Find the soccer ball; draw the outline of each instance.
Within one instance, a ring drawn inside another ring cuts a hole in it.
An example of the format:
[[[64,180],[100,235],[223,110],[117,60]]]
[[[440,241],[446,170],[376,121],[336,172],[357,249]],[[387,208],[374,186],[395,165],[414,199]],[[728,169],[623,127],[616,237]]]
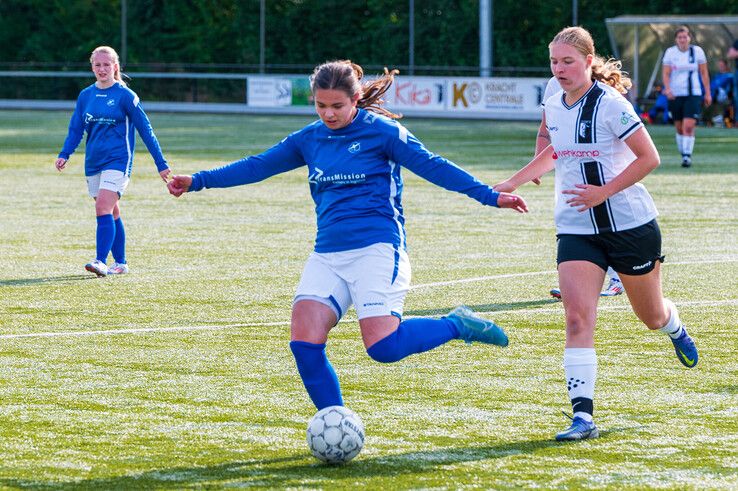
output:
[[[332,464],[346,463],[358,455],[363,447],[365,434],[363,424],[358,415],[346,407],[340,406],[329,406],[318,411],[309,421],[307,429],[307,443],[313,455],[321,461]]]

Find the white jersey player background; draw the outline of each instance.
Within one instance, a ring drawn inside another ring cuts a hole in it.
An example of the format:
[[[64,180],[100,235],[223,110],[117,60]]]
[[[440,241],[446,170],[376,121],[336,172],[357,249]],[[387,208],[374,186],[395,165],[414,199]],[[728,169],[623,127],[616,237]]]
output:
[[[559,91],[545,102],[546,121],[555,154],[555,208],[554,215],[557,233],[590,234],[627,230],[644,224],[657,217],[657,211],[651,196],[642,184],[637,183],[611,196],[603,203],[594,207],[583,213],[568,205],[562,191],[575,188],[577,184],[604,185],[618,175],[636,158],[624,141],[643,125],[632,106],[616,89],[595,81],[589,91],[572,106],[566,105],[564,91]]]
[[[701,47],[690,44],[686,51],[682,51],[677,45],[670,47],[666,50],[662,61],[663,65],[670,67],[670,86],[671,92],[675,97],[684,96],[702,96],[704,91],[701,85],[699,65],[707,63],[706,55]]]

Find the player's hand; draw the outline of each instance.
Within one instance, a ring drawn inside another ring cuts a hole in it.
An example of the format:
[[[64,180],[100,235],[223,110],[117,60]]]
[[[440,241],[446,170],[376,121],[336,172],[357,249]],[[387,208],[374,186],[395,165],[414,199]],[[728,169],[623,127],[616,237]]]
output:
[[[520,213],[524,213],[528,212],[528,207],[523,198],[517,195],[505,192],[501,192],[498,197],[497,204],[498,208],[505,208],[512,209]]]
[[[567,200],[566,203],[575,208],[580,212],[582,212],[594,207],[604,202],[609,197],[601,186],[597,186],[588,184],[576,184],[576,189],[563,190],[562,194],[572,195],[572,197]]]
[[[174,175],[171,179],[167,184],[167,187],[170,193],[176,197],[180,196],[184,193],[188,191],[192,183],[192,176],[188,175]]]
[[[159,172],[159,174],[163,181],[166,183],[168,182],[168,179],[171,173],[171,170],[168,168]]]
[[[705,107],[709,107],[712,103],[712,97],[710,93],[706,93],[704,97],[704,105]]]
[[[492,186],[493,190],[499,193],[510,193],[516,190],[516,187],[509,181],[511,180],[507,180],[496,184]]]
[[[61,158],[61,157],[56,159],[55,164],[56,169],[60,172],[65,169],[67,161],[67,159]]]

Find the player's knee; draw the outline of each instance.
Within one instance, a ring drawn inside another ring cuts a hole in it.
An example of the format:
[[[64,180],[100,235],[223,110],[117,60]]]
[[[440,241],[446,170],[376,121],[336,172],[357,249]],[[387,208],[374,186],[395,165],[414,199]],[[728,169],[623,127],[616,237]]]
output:
[[[566,312],[566,329],[568,338],[579,338],[593,335],[594,327],[594,323],[585,316],[578,312]]]
[[[405,357],[393,333],[386,337],[375,343],[366,350],[368,355],[374,360],[381,363],[392,363],[400,360]]]

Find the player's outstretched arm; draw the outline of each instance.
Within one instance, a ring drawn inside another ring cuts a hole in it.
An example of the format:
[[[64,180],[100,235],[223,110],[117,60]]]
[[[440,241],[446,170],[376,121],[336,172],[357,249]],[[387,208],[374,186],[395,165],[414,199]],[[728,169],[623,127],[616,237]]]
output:
[[[173,196],[178,197],[187,192],[192,184],[192,175],[174,175],[171,180],[167,183],[167,187],[169,191]]]
[[[160,171],[159,174],[162,179],[165,183],[168,183],[168,179],[171,173],[170,167],[169,169],[167,166],[167,168]]]
[[[550,145],[542,151],[528,164],[508,179],[493,186],[493,189],[498,192],[510,192],[514,191],[523,184],[533,180],[554,169],[554,154],[553,147]]]
[[[524,213],[528,212],[528,207],[523,198],[517,195],[505,192],[501,192],[498,197],[497,204],[498,208],[507,208],[512,209],[520,213]]]

